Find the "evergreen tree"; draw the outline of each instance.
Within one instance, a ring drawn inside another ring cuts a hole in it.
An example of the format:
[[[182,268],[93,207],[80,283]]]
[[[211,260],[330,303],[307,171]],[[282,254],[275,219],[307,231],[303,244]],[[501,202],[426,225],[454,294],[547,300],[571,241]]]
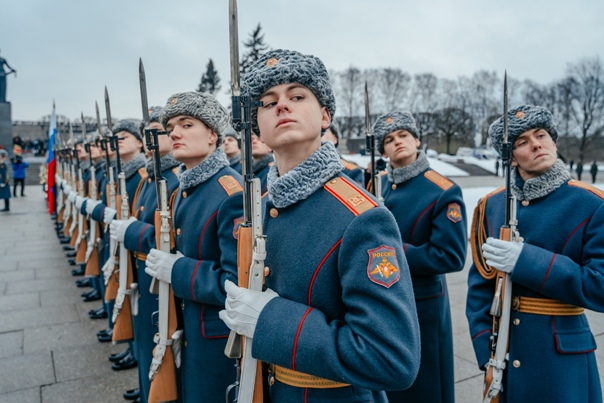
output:
[[[247,72],[252,64],[262,56],[262,54],[266,53],[268,49],[268,45],[264,43],[264,34],[261,33],[261,24],[259,23],[255,30],[250,34],[250,38],[242,44],[249,50],[245,53],[241,62],[241,75]]]
[[[215,94],[219,91],[221,87],[220,82],[220,78],[217,71],[215,70],[214,65],[212,59],[210,59],[207,65],[206,72],[202,76],[201,81],[196,91],[202,92],[206,92],[211,94]]]

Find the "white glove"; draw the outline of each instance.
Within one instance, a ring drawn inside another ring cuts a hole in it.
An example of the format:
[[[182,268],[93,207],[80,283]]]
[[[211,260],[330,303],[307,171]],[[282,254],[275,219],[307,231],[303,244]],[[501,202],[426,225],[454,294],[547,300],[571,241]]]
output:
[[[485,258],[488,265],[498,270],[508,273],[512,273],[517,262],[520,254],[523,248],[524,244],[519,242],[513,242],[501,240],[489,237],[486,242],[482,246],[483,255]]]
[[[125,233],[127,229],[133,222],[138,220],[134,217],[131,217],[126,220],[113,220],[110,225],[110,236],[114,241],[119,242],[124,242]]]
[[[90,216],[93,212],[96,206],[100,204],[101,202],[98,200],[87,199],[86,204],[86,213]]]
[[[80,210],[85,200],[86,202],[86,198],[78,196],[77,195],[74,202],[78,210]]]
[[[102,268],[103,276],[104,280],[104,284],[107,285],[110,278],[114,270],[115,263],[115,259],[113,255],[111,255],[105,264]]]
[[[177,260],[185,256],[179,251],[175,254],[161,251],[154,248],[152,248],[147,256],[145,272],[149,275],[156,278],[161,281],[171,284],[171,275],[173,266]]]
[[[68,195],[68,200],[73,203],[74,203],[77,196],[77,193],[73,191],[70,191]]]
[[[115,217],[117,212],[116,210],[109,207],[106,207],[104,213],[103,222],[108,225],[111,224],[111,223]]]
[[[71,192],[71,187],[67,184],[66,183],[63,187],[63,192],[66,196],[67,195]]]
[[[181,328],[180,330],[178,330],[173,334],[171,338],[173,342],[172,343],[172,348],[176,367],[180,369],[181,361],[181,343],[183,331]]]
[[[253,337],[258,318],[261,312],[269,301],[278,296],[278,294],[269,288],[264,292],[256,291],[236,286],[233,282],[227,280],[225,283],[225,290],[227,294],[225,302],[225,309],[219,312],[220,317],[230,329],[241,335],[251,338]]]
[[[6,183],[0,183],[0,188],[2,188],[6,187]]]

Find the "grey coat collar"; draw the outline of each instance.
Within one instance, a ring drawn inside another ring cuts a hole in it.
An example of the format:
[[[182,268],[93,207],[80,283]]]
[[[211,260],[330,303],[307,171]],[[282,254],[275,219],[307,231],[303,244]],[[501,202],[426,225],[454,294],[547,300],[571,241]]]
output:
[[[273,153],[269,153],[260,159],[256,161],[253,161],[252,165],[252,169],[253,173],[256,173],[262,170],[272,162],[274,161]]]
[[[393,169],[391,165],[387,164],[388,181],[392,183],[399,184],[407,181],[414,178],[423,172],[430,167],[428,159],[423,151],[418,151],[417,155],[417,159],[412,163],[406,166],[399,168],[395,168]]]
[[[320,147],[304,161],[296,167],[284,175],[279,177],[276,163],[271,167],[268,173],[267,181],[267,185],[269,197],[277,208],[284,208],[307,198],[320,188],[331,178],[343,170],[344,166],[340,160],[339,154],[331,142],[327,142]]]
[[[169,153],[160,158],[160,163],[162,172],[166,171],[180,165],[180,162],[175,160],[171,153]],[[153,157],[147,161],[146,169],[147,168],[148,177],[154,181],[155,176],[154,163]]]
[[[561,160],[557,160],[553,166],[548,171],[542,175],[525,181],[518,175],[516,169],[512,170],[511,185],[513,194],[520,200],[525,200],[529,201],[546,196],[556,190],[571,179],[570,174]]]
[[[83,161],[82,162],[81,160],[79,165],[81,170],[84,171],[89,169],[91,165],[90,161],[87,159]],[[77,165],[76,166],[77,168]]]
[[[237,155],[233,157],[228,159],[230,167],[240,162],[241,160],[241,153],[238,153]]]
[[[134,176],[138,171],[141,168],[146,166],[146,159],[144,153],[140,153],[133,158],[133,159],[122,165],[122,170],[124,173],[127,180]]]
[[[106,165],[106,163],[105,159],[102,159],[98,161],[100,162],[95,163],[94,166],[96,172],[97,172],[104,169]]]
[[[215,152],[209,156],[199,164],[187,171],[184,164],[181,164],[179,168],[179,178],[182,190],[186,190],[204,182],[214,175],[221,169],[230,165],[222,148],[218,147]]]

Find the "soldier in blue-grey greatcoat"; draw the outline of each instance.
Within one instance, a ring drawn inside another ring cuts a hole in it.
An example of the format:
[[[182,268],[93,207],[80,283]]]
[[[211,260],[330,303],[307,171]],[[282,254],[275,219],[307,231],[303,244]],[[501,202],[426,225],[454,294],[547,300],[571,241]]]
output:
[[[364,170],[355,163],[349,161],[344,158],[341,158],[341,161],[344,166],[344,170],[342,172],[358,183],[363,187],[364,181]],[[340,131],[339,127],[334,119],[331,124],[331,125],[322,135],[322,141],[331,141],[337,149],[339,145]]]
[[[242,170],[241,155],[240,144],[240,140],[239,133],[237,132],[229,125],[227,129],[221,146],[225,152],[226,155],[229,161],[230,167],[232,168],[240,174],[241,174]]]
[[[412,279],[420,327],[422,348],[420,369],[414,384],[408,390],[387,392],[389,402],[454,402],[454,363],[452,326],[448,292],[445,274],[460,271],[464,268],[467,245],[467,227],[465,206],[460,187],[432,169],[424,152],[417,150],[420,145],[419,132],[412,115],[408,112],[394,111],[378,117],[373,128],[378,151],[388,158],[386,173],[379,178],[382,182],[381,190],[385,205],[395,216],[401,235]]]
[[[228,121],[227,111],[211,94],[194,92],[174,94],[168,99],[160,120],[172,139],[172,150],[174,158],[182,163],[179,173],[180,187],[175,199],[173,216],[177,253],[173,254],[153,249],[148,253],[145,271],[150,275],[171,284],[175,295],[181,300],[184,340],[181,344],[182,370],[182,383],[179,388],[179,394],[185,403],[202,401],[219,402],[224,400],[226,388],[236,380],[235,361],[223,355],[230,329],[219,319],[218,313],[224,304],[226,295],[224,284],[226,280],[237,281],[237,231],[243,217],[242,177],[230,167],[224,151],[220,146]]]
[[[402,389],[411,386],[419,366],[419,329],[410,276],[396,223],[391,213],[367,192],[342,173],[343,166],[332,142],[321,143],[321,132],[329,127],[335,108],[335,100],[326,68],[318,58],[286,50],[275,50],[263,55],[243,78],[242,94],[261,101],[263,106],[252,110],[252,128],[274,152],[275,162],[268,174],[268,198],[264,220],[266,243],[265,293],[227,284],[227,302],[220,316],[236,332],[252,338],[252,356],[269,364],[269,393],[273,402],[386,402],[386,389]]]
[[[111,233],[118,242],[123,242],[127,249],[133,252],[135,259],[135,267],[137,274],[138,286],[136,290],[137,298],[137,312],[133,312],[133,327],[136,343],[138,362],[139,384],[139,400],[147,402],[150,387],[149,372],[153,356],[152,351],[155,346],[154,337],[158,330],[154,323],[154,314],[158,309],[157,295],[149,293],[152,277],[145,273],[147,255],[151,249],[156,247],[155,213],[158,206],[154,166],[154,162],[152,158],[147,163],[146,169],[148,176],[141,186],[133,201],[133,216],[127,220],[113,220],[111,227]],[[176,172],[180,163],[174,159],[171,153],[171,142],[168,136],[164,134],[159,134],[158,141],[162,172],[161,176],[166,179],[169,200],[179,184]],[[164,132],[160,122],[161,107],[151,107],[149,111],[149,128]]]
[[[4,199],[4,209],[0,211],[10,211],[10,200],[11,195],[10,190],[10,186],[8,176],[8,162],[7,164],[8,156],[8,152],[2,149],[0,152],[0,199]]]
[[[512,148],[511,192],[517,197],[517,228],[524,242],[511,242],[497,239],[500,228],[504,225],[505,189],[497,189],[483,198],[475,209],[470,240],[474,262],[469,273],[466,311],[474,349],[479,367],[484,370],[489,366],[492,318],[489,313],[495,290],[494,270],[510,273],[513,293],[509,339],[509,358],[504,372],[501,402],[602,402],[602,395],[595,355],[596,343],[583,309],[604,312],[604,192],[592,186],[572,179],[563,162],[557,159],[557,130],[550,112],[541,106],[524,105],[508,112],[508,133]],[[503,118],[498,118],[489,129],[489,135],[496,150],[501,154],[503,131]]]

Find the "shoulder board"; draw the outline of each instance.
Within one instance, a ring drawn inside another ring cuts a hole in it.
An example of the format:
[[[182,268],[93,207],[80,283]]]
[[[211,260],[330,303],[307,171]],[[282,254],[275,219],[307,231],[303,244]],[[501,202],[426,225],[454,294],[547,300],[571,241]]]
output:
[[[229,196],[243,191],[243,188],[235,178],[229,175],[224,175],[218,179],[219,182],[222,186]]]
[[[502,186],[492,191],[486,195],[480,200],[482,200],[486,201],[486,200],[494,195],[499,193],[503,191],[505,191],[505,186]]]
[[[274,165],[274,161],[272,161],[268,163],[268,166],[271,167]]]
[[[358,166],[358,165],[352,162],[348,161],[344,159],[341,159],[341,161],[346,169],[349,170],[353,170],[361,167]]]
[[[569,186],[572,186],[584,189],[591,192],[601,198],[604,199],[604,191],[601,190],[591,185],[584,182],[572,179],[568,182]]]
[[[424,175],[427,179],[434,183],[442,189],[447,190],[452,187],[454,183],[437,172],[433,170],[428,170]]]
[[[178,178],[178,174],[179,166],[177,166],[173,168],[172,171]]]
[[[341,177],[337,177],[327,182],[324,187],[328,192],[343,204],[356,216],[360,215],[360,214],[377,206],[378,204],[371,199],[366,195],[352,183]]]
[[[141,167],[138,171],[139,174],[143,180],[146,180],[147,176],[148,178],[148,174],[146,168],[147,167]]]

